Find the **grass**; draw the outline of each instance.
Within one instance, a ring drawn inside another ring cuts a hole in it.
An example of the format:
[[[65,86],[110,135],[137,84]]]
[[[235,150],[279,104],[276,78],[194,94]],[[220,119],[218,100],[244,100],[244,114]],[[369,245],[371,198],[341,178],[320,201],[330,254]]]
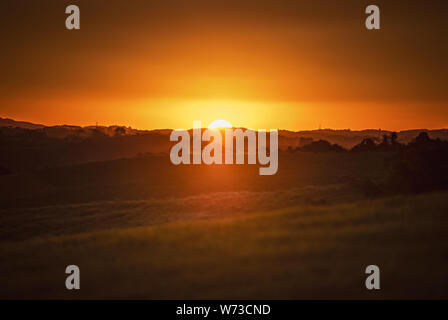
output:
[[[138,226],[112,224],[106,229],[101,226],[106,221],[99,216],[89,222],[88,233],[75,230],[70,234],[54,232],[29,237],[6,239],[0,246],[0,261],[1,298],[75,298],[232,299],[360,298],[448,298],[448,278],[446,274],[448,263],[448,192],[406,197],[402,196],[346,203],[288,206],[288,202],[279,209],[264,208],[236,215],[234,208],[224,206],[217,214],[206,219],[171,220],[163,223]],[[364,286],[366,265],[377,264],[381,271],[381,291],[367,291]],[[70,264],[79,265],[81,272],[81,291],[69,291],[65,289],[65,267]],[[118,202],[104,210],[111,214],[118,208],[130,215],[145,203],[133,203],[134,207],[127,208]],[[4,212],[1,219],[9,219]]]

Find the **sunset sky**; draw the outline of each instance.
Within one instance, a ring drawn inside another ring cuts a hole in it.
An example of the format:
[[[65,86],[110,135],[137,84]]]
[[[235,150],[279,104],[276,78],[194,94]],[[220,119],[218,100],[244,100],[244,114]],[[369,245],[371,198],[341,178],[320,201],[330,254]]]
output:
[[[0,56],[0,116],[44,124],[105,125],[119,124],[142,129],[191,127],[193,120],[201,120],[205,127],[215,119],[226,119],[236,126],[301,130],[318,128],[355,129],[378,128],[395,130],[448,127],[448,94],[447,89],[448,61],[448,1],[365,1],[235,0],[81,1],[44,0],[40,1],[2,0],[0,4],[0,34],[2,42]],[[65,7],[70,4],[79,5],[81,12],[81,29],[76,31],[65,30]],[[365,7],[374,3],[381,8],[381,30],[370,31],[365,28]]]

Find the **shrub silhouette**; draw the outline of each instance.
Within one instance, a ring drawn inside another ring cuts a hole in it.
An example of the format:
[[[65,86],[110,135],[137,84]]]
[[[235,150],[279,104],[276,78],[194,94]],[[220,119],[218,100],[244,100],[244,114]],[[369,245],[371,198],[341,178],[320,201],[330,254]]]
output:
[[[312,152],[342,152],[346,151],[344,148],[337,144],[332,144],[325,140],[319,140],[298,148],[299,151]]]
[[[375,151],[377,150],[377,146],[373,139],[371,138],[364,138],[361,143],[355,146],[351,149],[351,151],[356,152],[366,152]]]
[[[126,132],[125,128],[121,127],[116,127],[114,130],[114,136],[121,136],[126,134]]]
[[[377,150],[379,151],[383,151],[388,152],[386,151],[391,151],[391,145],[390,140],[391,140],[389,136],[385,135],[383,135],[383,139],[381,143],[377,146]]]
[[[448,143],[438,139],[434,140],[430,138],[426,132],[421,132],[403,151],[397,154],[390,164],[390,173],[387,183],[387,189],[392,192],[407,193],[414,193],[448,189]]]
[[[396,132],[393,132],[389,135],[383,135],[382,142],[376,145],[374,138],[366,138],[362,140],[362,142],[355,146],[350,150],[353,152],[371,152],[375,151],[386,152],[397,151],[403,149],[404,146],[398,142],[398,136]]]

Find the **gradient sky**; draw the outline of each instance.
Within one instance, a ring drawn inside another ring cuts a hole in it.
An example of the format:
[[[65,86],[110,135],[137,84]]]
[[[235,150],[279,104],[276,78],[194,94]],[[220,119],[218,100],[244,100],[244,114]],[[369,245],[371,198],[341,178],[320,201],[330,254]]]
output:
[[[283,129],[348,128],[354,129],[377,128],[396,130],[416,128],[448,128],[448,97],[446,77],[448,73],[448,1],[408,0],[404,1],[298,0],[176,0],[140,1],[90,0],[82,1],[44,0],[40,1],[2,0],[0,4],[0,34],[2,42],[0,56],[0,116],[46,124],[104,125],[119,124],[143,129],[192,127],[192,120],[201,120],[206,127],[214,119],[226,119],[235,125],[259,129],[279,128]],[[363,12],[368,4],[377,4],[381,10],[381,31],[369,31],[363,26],[367,15]],[[65,7],[70,4],[78,4],[81,11],[81,31],[65,30]]]

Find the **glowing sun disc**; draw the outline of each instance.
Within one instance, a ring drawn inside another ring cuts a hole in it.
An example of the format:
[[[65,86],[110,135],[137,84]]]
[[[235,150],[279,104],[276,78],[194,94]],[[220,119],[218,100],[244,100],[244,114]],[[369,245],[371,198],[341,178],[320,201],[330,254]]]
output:
[[[210,128],[232,128],[232,124],[229,122],[225,120],[215,120],[207,127]]]

